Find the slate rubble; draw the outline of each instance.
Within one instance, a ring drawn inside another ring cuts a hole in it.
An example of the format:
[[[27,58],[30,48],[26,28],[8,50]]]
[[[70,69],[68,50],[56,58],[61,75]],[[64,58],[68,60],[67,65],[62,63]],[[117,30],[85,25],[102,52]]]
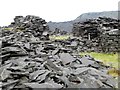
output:
[[[2,61],[1,60],[0,69],[0,81],[2,82],[2,86],[0,86],[3,90],[9,90],[13,89],[13,88],[17,90],[21,88],[28,90],[36,88],[54,88],[58,89],[65,88],[112,88],[116,87],[117,83],[113,77],[109,75],[107,75],[107,70],[111,68],[110,66],[103,65],[101,61],[97,61],[93,58],[87,55],[83,57],[79,55],[77,49],[73,49],[79,45],[77,43],[73,42],[71,43],[74,39],[70,39],[66,41],[54,41],[48,40],[48,37],[43,39],[44,38],[41,39],[44,29],[42,30],[39,28],[46,23],[40,18],[33,16],[28,16],[24,17],[20,16],[15,18],[15,22],[10,25],[9,27],[13,27],[13,29],[11,30],[7,30],[4,28],[0,28],[2,31],[2,35],[0,39],[2,42],[1,49],[1,53],[0,57]],[[41,35],[36,34],[40,29],[41,31]],[[39,22],[38,27],[35,24]],[[44,23],[40,23],[39,20],[40,20]],[[19,27],[20,31],[17,31]],[[80,41],[75,38],[75,41],[77,40]],[[47,31],[46,28],[45,31]]]
[[[103,17],[100,17],[96,19],[90,19],[84,22],[78,22],[74,23],[72,32],[74,36],[80,37],[82,38],[82,42],[81,40],[79,41],[83,43],[82,48],[85,48],[82,50],[82,49],[80,50],[85,51],[88,50],[86,51],[102,52],[108,53],[111,52],[118,52],[120,51],[119,48],[120,32],[119,33],[120,24],[118,19],[115,19]]]

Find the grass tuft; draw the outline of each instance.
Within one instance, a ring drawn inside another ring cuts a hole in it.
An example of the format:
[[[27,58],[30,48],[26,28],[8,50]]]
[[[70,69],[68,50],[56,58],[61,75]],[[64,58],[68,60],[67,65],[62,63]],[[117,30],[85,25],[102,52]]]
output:
[[[65,40],[69,39],[70,36],[69,35],[65,35],[57,36],[54,35],[49,37],[50,39],[51,40]]]

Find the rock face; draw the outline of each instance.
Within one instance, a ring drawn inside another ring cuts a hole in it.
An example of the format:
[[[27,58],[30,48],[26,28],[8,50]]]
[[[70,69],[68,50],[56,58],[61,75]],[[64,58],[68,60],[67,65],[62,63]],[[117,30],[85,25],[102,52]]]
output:
[[[53,41],[44,39],[41,40],[41,37],[47,33],[42,34],[38,33],[41,30],[43,33],[44,29],[41,29],[45,23],[41,24],[39,20],[41,20],[41,22],[45,22],[43,20],[37,17],[34,17],[28,16],[24,18],[20,16],[15,18],[15,22],[10,25],[8,29],[4,28],[0,28],[2,32],[2,34],[0,40],[1,52],[0,56],[1,60],[0,67],[0,82],[1,80],[2,84],[0,87],[4,90],[19,89],[21,88],[29,90],[37,88],[47,88],[45,89],[52,88],[58,89],[65,88],[112,88],[116,87],[117,83],[117,81],[111,76],[107,75],[107,70],[111,68],[110,66],[107,66],[87,55],[83,57],[79,55],[79,49],[77,49],[80,43],[81,46],[83,44],[78,41],[81,39],[73,38],[69,38],[68,40],[64,41],[57,40]],[[8,30],[11,26],[12,30]],[[37,33],[38,36],[36,36],[36,33]],[[29,33],[29,29],[31,29],[30,31]],[[16,30],[19,29],[21,30]]]
[[[92,48],[96,49],[93,51],[108,52],[118,52],[119,50],[119,42],[118,44],[120,37],[119,29],[118,28],[120,27],[119,20],[110,18],[102,17],[97,18],[99,19],[91,19],[81,23],[80,22],[76,23],[75,22],[73,26],[73,30],[72,32],[74,36],[82,37],[82,41],[84,41],[84,42],[89,44],[85,45],[85,46],[89,45],[88,46],[87,48],[91,50],[92,50]]]

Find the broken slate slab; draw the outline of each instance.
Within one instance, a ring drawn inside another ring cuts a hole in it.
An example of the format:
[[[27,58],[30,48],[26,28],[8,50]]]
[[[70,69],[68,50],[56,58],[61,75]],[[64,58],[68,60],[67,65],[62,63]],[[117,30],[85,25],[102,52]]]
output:
[[[30,79],[32,80],[36,80],[38,76],[43,74],[47,71],[49,70],[38,70],[30,74]]]
[[[25,83],[23,84],[29,87],[34,89],[37,88],[47,88],[45,89],[50,88],[61,88],[63,87],[59,84],[55,83],[51,83],[45,82],[47,83],[40,83],[42,84],[36,83]]]
[[[86,57],[83,57],[79,60],[83,63],[82,64],[87,66],[91,65],[95,63],[95,61],[90,60]]]
[[[73,61],[75,61],[75,57],[74,59],[73,56],[72,56],[68,53],[60,53],[60,58],[62,61],[64,65],[71,63]]]

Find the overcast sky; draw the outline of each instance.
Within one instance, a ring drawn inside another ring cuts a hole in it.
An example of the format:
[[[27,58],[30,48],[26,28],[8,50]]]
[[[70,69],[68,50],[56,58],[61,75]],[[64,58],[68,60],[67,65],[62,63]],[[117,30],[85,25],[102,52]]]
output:
[[[24,15],[22,16],[31,15],[35,15],[40,17],[44,19],[48,22],[48,21],[59,22],[72,20],[76,18],[83,13],[92,12],[110,11],[114,11],[118,10],[118,4],[119,0],[0,0],[0,26],[9,25],[11,21],[12,22],[14,17],[18,15]]]

